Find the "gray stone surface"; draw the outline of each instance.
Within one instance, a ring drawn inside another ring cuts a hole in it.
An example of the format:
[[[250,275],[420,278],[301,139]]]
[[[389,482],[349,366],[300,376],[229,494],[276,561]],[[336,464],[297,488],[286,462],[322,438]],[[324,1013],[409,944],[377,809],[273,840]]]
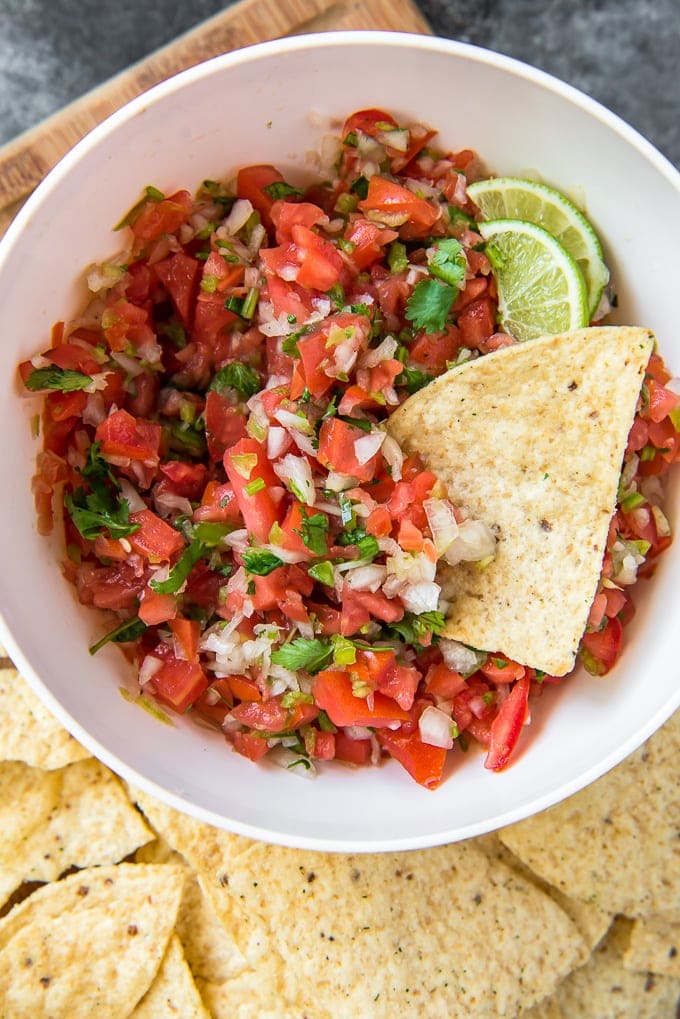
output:
[[[680,0],[420,0],[420,6],[437,34],[479,45],[522,59],[584,90],[630,122],[680,168]],[[21,132],[82,93],[225,6],[221,0],[146,0],[114,0],[0,0],[0,144]]]

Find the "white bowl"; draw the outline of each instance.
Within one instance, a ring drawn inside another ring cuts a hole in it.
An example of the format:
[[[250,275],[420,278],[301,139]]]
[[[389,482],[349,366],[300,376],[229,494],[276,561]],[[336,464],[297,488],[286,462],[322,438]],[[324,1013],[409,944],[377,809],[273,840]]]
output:
[[[382,33],[340,33],[287,39],[242,50],[186,71],[129,104],[89,135],[53,171],[18,216],[0,248],[1,398],[0,403],[1,466],[5,495],[0,504],[0,636],[28,682],[79,740],[124,778],[201,819],[248,836],[296,846],[348,852],[426,847],[483,833],[547,807],[589,783],[630,753],[670,715],[680,701],[676,676],[680,542],[663,557],[654,579],[641,585],[642,596],[621,663],[603,680],[579,674],[538,702],[524,752],[505,773],[485,772],[480,754],[457,755],[448,780],[434,793],[416,786],[396,763],[357,772],[336,764],[315,781],[304,781],[276,767],[256,766],[232,752],[223,739],[180,717],[170,729],[123,699],[118,687],[134,685],[121,653],[109,646],[92,659],[87,650],[97,629],[96,616],[78,604],[58,567],[59,549],[37,534],[30,484],[38,443],[30,436],[29,419],[35,408],[18,390],[16,363],[47,346],[51,322],[73,313],[82,297],[82,268],[116,251],[121,241],[110,229],[146,185],[191,188],[249,162],[268,162],[305,171],[305,153],[317,145],[320,133],[309,112],[341,117],[360,107],[379,106],[438,127],[443,146],[476,148],[491,171],[516,175],[531,168],[562,190],[577,189],[603,242],[620,298],[616,321],[653,328],[669,365],[680,372],[675,281],[679,278],[680,174],[635,131],[583,94],[528,66],[484,50],[434,38]],[[677,498],[670,499],[670,516],[678,528]]]

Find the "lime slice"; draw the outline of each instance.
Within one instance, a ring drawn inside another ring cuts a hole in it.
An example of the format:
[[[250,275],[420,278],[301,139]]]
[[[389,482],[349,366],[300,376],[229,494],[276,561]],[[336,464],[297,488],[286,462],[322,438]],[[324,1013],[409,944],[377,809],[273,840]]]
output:
[[[576,206],[557,190],[530,180],[510,177],[500,177],[479,181],[468,185],[467,193],[488,220],[511,218],[530,222],[542,227],[555,237],[577,263],[585,280],[588,296],[589,313],[591,318],[598,307],[604,287],[609,280],[609,272],[603,260],[603,253],[598,237],[590,224]]]
[[[502,328],[519,340],[528,340],[544,335],[565,332],[585,327],[589,324],[589,312],[586,288],[582,273],[574,260],[548,231],[530,222],[511,219],[500,219],[478,223],[479,232],[487,243],[486,252],[492,264],[498,289],[499,311]]]

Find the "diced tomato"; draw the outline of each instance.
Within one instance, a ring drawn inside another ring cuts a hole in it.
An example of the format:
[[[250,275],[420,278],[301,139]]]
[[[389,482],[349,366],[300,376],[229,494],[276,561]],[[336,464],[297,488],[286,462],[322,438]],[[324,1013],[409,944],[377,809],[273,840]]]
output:
[[[178,713],[182,713],[207,689],[208,680],[202,668],[196,663],[178,660],[173,656],[164,662],[161,668],[155,673],[150,682],[157,698]]]
[[[170,627],[174,640],[174,652],[177,659],[191,662],[198,661],[198,650],[200,635],[200,626],[199,621],[176,617],[170,620]]]
[[[156,342],[156,335],[150,323],[148,310],[123,299],[116,301],[107,308],[102,319],[103,332],[111,350],[115,352],[124,351],[131,345],[140,348]]]
[[[199,521],[239,523],[240,515],[240,510],[231,484],[220,484],[215,481],[210,481],[206,486],[201,499],[201,505],[194,511],[194,520]]]
[[[148,508],[130,514],[130,523],[139,524],[139,529],[129,535],[128,540],[135,551],[154,562],[167,561],[184,548],[185,543],[181,534]]]
[[[310,515],[298,500],[294,500],[291,504],[281,525],[280,545],[290,551],[297,553],[309,560],[312,555],[311,551],[305,544],[302,537],[303,522]]]
[[[680,395],[660,385],[653,379],[647,380],[648,401],[647,414],[653,422],[661,422],[669,413],[677,408],[680,404]]]
[[[376,537],[381,537],[390,535],[392,530],[392,519],[388,511],[385,507],[379,506],[370,513],[366,521],[366,532]]]
[[[165,234],[172,234],[187,220],[193,205],[192,197],[188,191],[179,191],[168,198],[161,201],[148,201],[134,221],[131,228],[134,235],[138,241],[148,242],[154,240]]]
[[[428,789],[436,789],[442,780],[447,753],[445,749],[426,744],[421,741],[417,731],[407,734],[382,728],[376,734],[379,742],[405,769],[417,783]]]
[[[209,293],[201,291],[196,299],[194,320],[190,335],[193,342],[210,347],[214,354],[216,360],[221,360],[228,352],[229,333],[240,321],[238,315],[225,307],[225,299],[220,293]]]
[[[518,742],[520,734],[526,720],[528,709],[528,699],[531,682],[528,676],[520,679],[515,683],[491,725],[489,751],[485,760],[485,768],[496,771],[501,770],[507,763]]]
[[[147,418],[153,414],[157,406],[160,387],[160,380],[158,374],[154,372],[142,372],[130,383],[130,392],[126,399],[126,408],[135,418]]]
[[[418,335],[409,349],[409,361],[422,366],[428,371],[435,375],[443,373],[446,369],[447,363],[454,360],[456,352],[460,348],[461,339],[459,329],[454,326],[448,326],[444,331],[435,333],[422,333]]]
[[[254,733],[245,731],[246,732],[236,732],[233,736],[233,744],[234,748],[237,752],[253,761],[257,761],[266,755],[269,748],[266,739]]]
[[[483,350],[483,344],[495,332],[495,325],[493,307],[491,301],[487,298],[481,298],[467,305],[458,315],[457,322],[462,344],[473,349]]]
[[[289,713],[287,709],[283,708],[280,702],[280,698],[273,698],[267,701],[252,702],[242,702],[232,709],[232,715],[236,720],[252,729],[265,732],[279,732],[287,729]]]
[[[366,698],[356,697],[352,691],[352,682],[349,673],[333,670],[327,670],[318,673],[313,684],[313,694],[316,704],[325,711],[332,722],[337,726],[359,725],[379,728],[390,725],[396,722],[409,720],[410,715],[392,699],[378,692],[372,694],[372,705]]]
[[[309,202],[294,202],[279,200],[272,205],[271,217],[276,229],[276,239],[279,244],[284,244],[293,241],[293,226],[300,225],[310,228],[319,224],[328,222],[328,218],[325,212],[318,206]]]
[[[344,264],[338,252],[331,242],[326,240],[302,224],[294,224],[291,229],[297,262],[300,266],[296,279],[297,284],[302,287],[327,291],[339,281]]]
[[[213,462],[221,462],[227,449],[246,436],[247,411],[243,405],[233,403],[225,396],[211,389],[207,394],[204,414],[207,445],[210,457]]]
[[[523,678],[526,673],[526,667],[509,659],[505,656],[501,654],[495,654],[489,656],[480,670],[487,680],[495,684],[507,684]]]
[[[234,698],[243,702],[258,702],[262,700],[262,695],[260,689],[254,681],[242,676],[227,676],[226,681]]]
[[[412,191],[379,175],[370,178],[366,200],[359,201],[359,209],[371,218],[371,212],[375,218],[389,226],[399,227],[400,235],[407,239],[423,236],[431,229],[439,216],[439,208],[426,200],[419,197]]]
[[[153,268],[156,274],[165,287],[182,322],[188,328],[192,326],[195,299],[197,294],[198,284],[202,271],[201,263],[196,259],[182,252],[177,252],[168,258],[156,263]]]
[[[357,667],[363,665],[367,666],[369,683],[381,692],[393,699],[405,710],[409,710],[412,706],[421,677],[417,669],[411,666],[406,666],[397,662],[394,652],[390,651],[369,651],[359,650],[357,654]]]
[[[446,700],[451,700],[459,693],[466,688],[466,680],[460,673],[450,668],[443,663],[430,665],[425,676],[425,687],[427,692]]]
[[[341,625],[340,631],[343,636],[350,636],[356,633],[370,622],[372,617],[384,622],[395,622],[403,618],[404,610],[399,602],[390,600],[380,592],[373,593],[366,591],[361,592],[352,590],[345,584],[342,593]]]
[[[94,355],[94,351],[90,352],[86,347],[73,343],[65,342],[47,351],[44,356],[53,364],[64,369],[79,371],[91,375],[102,371],[102,366]]]
[[[132,460],[141,460],[154,465],[158,465],[161,436],[161,425],[135,418],[125,410],[115,410],[96,428],[95,441],[101,442],[101,454],[105,457],[126,457]]]
[[[369,108],[364,110],[357,111],[349,116],[344,123],[341,135],[343,141],[350,134],[358,132],[374,137],[383,129],[398,126],[392,115],[380,109],[374,108]]]
[[[359,765],[363,765],[369,762],[371,755],[371,739],[354,740],[349,738],[341,728],[335,734],[335,757],[340,760],[350,763]]]
[[[192,463],[176,460],[168,460],[160,465],[160,471],[170,483],[175,493],[189,499],[199,499],[204,490],[207,473],[207,467],[201,463]]]
[[[54,422],[61,422],[81,415],[87,402],[87,394],[81,391],[73,392],[49,392],[46,397],[46,410]]]
[[[349,222],[344,233],[344,238],[355,246],[350,254],[351,260],[359,271],[365,269],[384,255],[384,247],[389,244],[398,237],[398,233],[362,218],[358,218]]]
[[[303,322],[308,319],[313,309],[312,300],[313,295],[295,282],[285,281],[277,276],[267,274],[267,292],[276,316],[282,315],[291,316],[295,322]]]
[[[335,739],[335,734],[331,732],[320,731],[316,729],[313,732],[313,746],[311,749],[311,755],[314,759],[321,760],[332,760],[336,756]]]
[[[351,476],[362,482],[370,481],[375,475],[378,463],[379,451],[362,464],[358,461],[355,445],[365,434],[361,429],[335,416],[323,421],[319,434],[319,445],[317,456],[320,463],[331,471]]]
[[[127,563],[119,563],[109,566],[98,566],[85,562],[77,570],[76,585],[79,598],[83,603],[93,605],[98,608],[116,610],[136,610],[138,598],[144,585],[144,578],[138,576],[136,570]]]
[[[272,184],[285,181],[282,175],[273,165],[264,164],[245,167],[238,171],[236,185],[237,195],[250,201],[254,208],[260,215],[262,222],[269,230],[272,226],[271,211],[275,201],[264,189]]]
[[[142,592],[138,614],[140,619],[149,626],[159,625],[172,619],[176,616],[178,609],[176,596],[172,594],[160,594],[147,585]]]
[[[581,642],[581,648],[587,652],[591,659],[598,674],[602,675],[607,673],[615,663],[620,653],[623,635],[623,627],[619,618],[615,616],[609,619],[603,629],[595,631],[587,631],[583,636]]]
[[[273,525],[280,522],[282,514],[282,503],[272,494],[272,489],[280,489],[280,482],[273,470],[265,449],[257,440],[245,437],[224,453],[224,467],[235,494],[237,502],[247,528],[258,541],[267,542]],[[260,480],[265,487],[259,488]],[[252,486],[249,492],[247,486]]]

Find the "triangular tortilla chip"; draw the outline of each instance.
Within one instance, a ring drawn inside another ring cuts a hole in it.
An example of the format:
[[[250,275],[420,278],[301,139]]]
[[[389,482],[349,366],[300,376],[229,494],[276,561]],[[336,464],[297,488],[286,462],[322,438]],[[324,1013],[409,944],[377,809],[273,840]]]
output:
[[[426,465],[447,485],[450,497],[492,528],[498,539],[495,560],[483,570],[473,563],[440,569],[444,594],[451,602],[444,635],[483,650],[504,652],[515,660],[557,676],[571,671],[597,586],[628,435],[654,338],[648,330],[628,327],[598,327],[543,338],[502,349],[454,368],[408,399],[389,420],[389,429],[407,453],[418,452]]]

